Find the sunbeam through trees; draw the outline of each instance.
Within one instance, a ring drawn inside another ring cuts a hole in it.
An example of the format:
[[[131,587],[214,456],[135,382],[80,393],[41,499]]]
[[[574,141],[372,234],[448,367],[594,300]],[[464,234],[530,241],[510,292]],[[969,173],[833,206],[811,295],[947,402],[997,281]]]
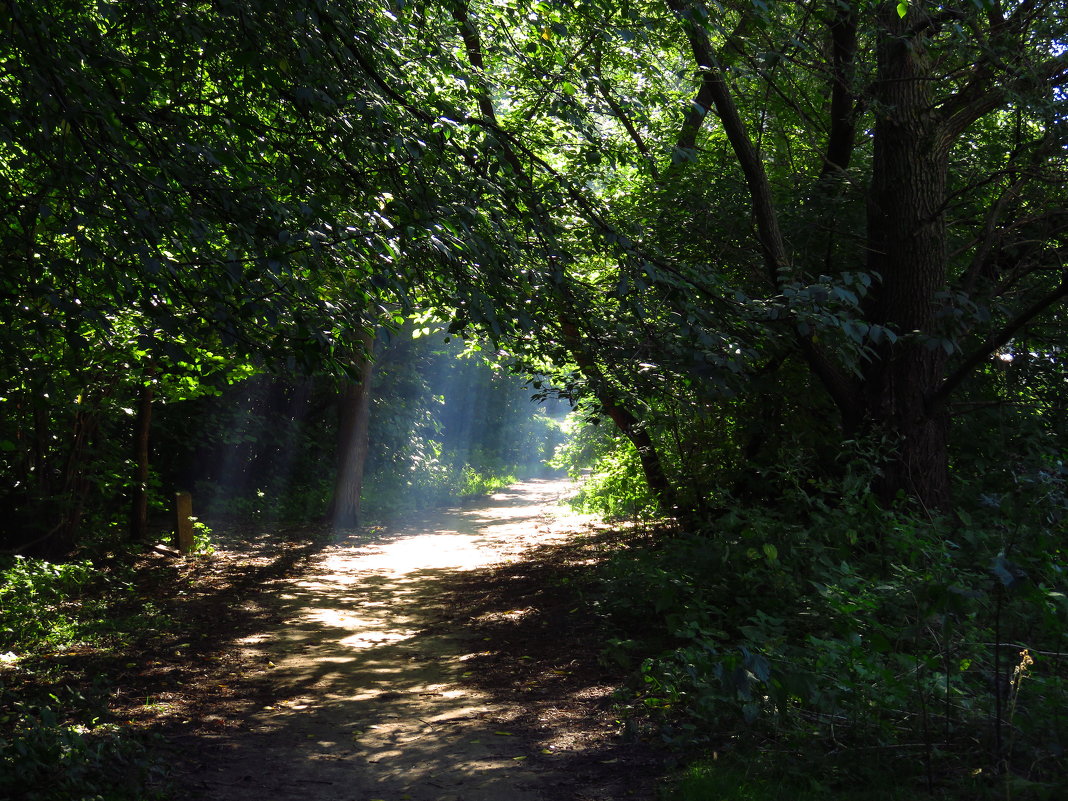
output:
[[[92,571],[168,545],[176,492],[191,492],[200,545],[213,525],[303,524],[320,536],[355,537],[404,517],[555,472],[579,482],[572,503],[618,527],[617,551],[574,592],[602,635],[601,660],[630,672],[615,713],[626,736],[657,739],[682,754],[762,754],[752,797],[771,798],[774,784],[841,795],[870,775],[903,777],[903,791],[962,798],[1053,798],[1066,784],[1068,429],[1065,301],[1068,296],[1068,11],[1063,0],[371,0],[154,0],[134,3],[0,0],[0,561],[1,660],[46,643],[48,610],[75,607]],[[0,676],[0,759],[9,761],[28,730]],[[672,793],[720,792],[702,761]],[[816,753],[828,767],[817,780],[803,767]]]

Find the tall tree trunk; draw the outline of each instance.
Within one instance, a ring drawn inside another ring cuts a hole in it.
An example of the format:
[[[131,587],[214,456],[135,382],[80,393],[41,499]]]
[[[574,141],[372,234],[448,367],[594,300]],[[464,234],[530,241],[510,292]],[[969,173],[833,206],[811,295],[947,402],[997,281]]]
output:
[[[662,511],[669,513],[678,510],[677,494],[665,471],[656,446],[643,423],[621,403],[597,364],[583,345],[578,327],[561,316],[561,326],[564,343],[584,375],[593,387],[599,402],[607,415],[635,447],[646,482]]]
[[[334,528],[351,528],[359,525],[360,519],[362,486],[368,447],[368,440],[373,359],[374,331],[366,331],[361,340],[361,349],[353,359],[359,378],[345,385],[340,398],[337,470],[333,498],[327,514]]]
[[[897,343],[883,345],[864,376],[864,401],[868,420],[898,439],[898,454],[886,470],[877,491],[885,502],[903,491],[933,510],[949,506],[948,417],[931,403],[945,372],[947,353],[937,339],[936,294],[945,288],[947,272],[946,237],[943,209],[946,192],[947,154],[933,100],[932,72],[922,25],[917,24],[922,9],[900,17],[894,2],[883,5],[878,16],[883,27],[878,48],[872,180],[868,211],[869,271],[880,279],[867,310],[872,323],[894,327],[902,337]]]
[[[155,375],[155,367],[150,361],[146,368],[145,380],[142,384],[139,393],[137,413],[135,422],[133,455],[135,466],[135,471],[131,502],[130,535],[131,540],[138,542],[146,540],[148,532],[148,484],[150,468],[150,450],[149,445],[154,394],[153,380]]]
[[[66,456],[62,477],[62,488],[56,498],[60,512],[59,520],[44,542],[44,555],[49,558],[61,558],[73,549],[77,541],[86,502],[91,486],[87,473],[88,463],[87,453],[99,422],[99,416],[96,412],[78,409],[74,415],[71,431],[69,449]]]

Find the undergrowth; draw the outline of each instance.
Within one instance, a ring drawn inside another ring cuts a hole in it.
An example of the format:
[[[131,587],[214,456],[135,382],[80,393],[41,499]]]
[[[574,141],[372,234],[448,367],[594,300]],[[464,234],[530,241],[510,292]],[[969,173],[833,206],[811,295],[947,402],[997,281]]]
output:
[[[772,760],[773,754],[752,759],[718,755],[702,760],[688,766],[666,789],[664,796],[672,801],[825,801],[829,798],[839,801],[907,801],[916,797],[914,791],[895,782],[887,782],[885,776],[872,775],[873,782],[861,781],[862,775],[853,775],[854,786],[831,788],[826,776],[811,773],[803,777],[780,762]]]
[[[485,464],[478,468],[469,465],[434,459],[428,462],[418,464],[403,472],[381,473],[370,476],[363,489],[363,512],[371,519],[381,519],[428,507],[445,505],[459,499],[486,495],[516,482],[518,472],[514,466],[499,464]]]
[[[58,565],[43,560],[13,557],[0,561],[0,798],[16,801],[141,801],[156,797],[151,787],[157,770],[142,741],[106,719],[105,703],[109,688],[106,676],[92,678],[92,692],[71,688],[88,677],[71,675],[57,659],[81,651],[105,652],[129,643],[139,632],[167,625],[160,612],[147,600],[138,598],[129,568],[114,562],[105,570],[86,559]]]
[[[958,512],[957,520],[933,519],[906,508],[881,510],[859,482],[831,487],[797,486],[776,506],[735,507],[702,530],[635,541],[606,565],[599,605],[613,634],[603,658],[630,667],[634,680],[620,692],[620,714],[649,725],[661,739],[698,763],[675,789],[673,799],[850,798],[851,788],[889,783],[907,797],[1054,799],[1068,791],[1063,750],[1068,743],[1068,595],[1064,471],[1054,466],[1022,483],[1019,495],[986,499],[984,508]],[[1045,489],[1041,499],[1025,491],[1037,482]],[[745,765],[747,782],[734,782],[738,765]],[[727,756],[726,761],[701,761],[710,752]]]

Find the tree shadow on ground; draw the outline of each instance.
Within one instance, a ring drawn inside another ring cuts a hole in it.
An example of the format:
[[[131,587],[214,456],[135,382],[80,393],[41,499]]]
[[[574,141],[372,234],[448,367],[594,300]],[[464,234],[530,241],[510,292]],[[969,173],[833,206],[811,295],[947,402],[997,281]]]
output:
[[[523,710],[525,719],[516,723],[539,747],[552,749],[560,780],[556,784],[560,798],[655,798],[655,785],[663,773],[666,756],[616,715],[614,691],[633,677],[619,665],[603,658],[606,634],[585,590],[592,586],[599,565],[633,534],[590,527],[585,533],[565,543],[551,543],[532,549],[518,562],[449,577],[446,588],[450,599],[447,625],[463,625],[484,647],[469,659],[463,682]]]
[[[110,677],[112,719],[158,737],[183,798],[348,801],[375,799],[590,799],[651,798],[661,761],[644,743],[621,736],[611,709],[611,689],[620,677],[599,665],[596,626],[563,588],[590,569],[599,549],[592,535],[579,544],[536,547],[508,541],[512,530],[529,531],[537,515],[523,510],[522,495],[500,493],[491,508],[471,503],[453,511],[461,521],[433,526],[434,513],[414,525],[423,533],[365,533],[335,545],[320,531],[258,527],[229,535],[225,551],[208,560],[155,565],[156,586],[141,589],[175,617],[175,629],[147,633],[132,647],[97,656],[94,665]],[[511,563],[483,569],[458,570],[450,565],[375,569],[376,552],[424,557],[430,542],[465,548],[500,547]],[[369,557],[354,574],[343,561],[362,549]],[[321,570],[336,558],[340,569]]]

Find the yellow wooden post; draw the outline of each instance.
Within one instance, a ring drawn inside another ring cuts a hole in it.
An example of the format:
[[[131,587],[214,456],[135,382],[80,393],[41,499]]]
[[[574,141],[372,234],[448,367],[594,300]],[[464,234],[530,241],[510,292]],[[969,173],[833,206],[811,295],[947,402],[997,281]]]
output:
[[[192,553],[194,541],[193,536],[192,501],[190,492],[183,491],[176,493],[177,541],[177,546],[180,553],[187,554]]]

